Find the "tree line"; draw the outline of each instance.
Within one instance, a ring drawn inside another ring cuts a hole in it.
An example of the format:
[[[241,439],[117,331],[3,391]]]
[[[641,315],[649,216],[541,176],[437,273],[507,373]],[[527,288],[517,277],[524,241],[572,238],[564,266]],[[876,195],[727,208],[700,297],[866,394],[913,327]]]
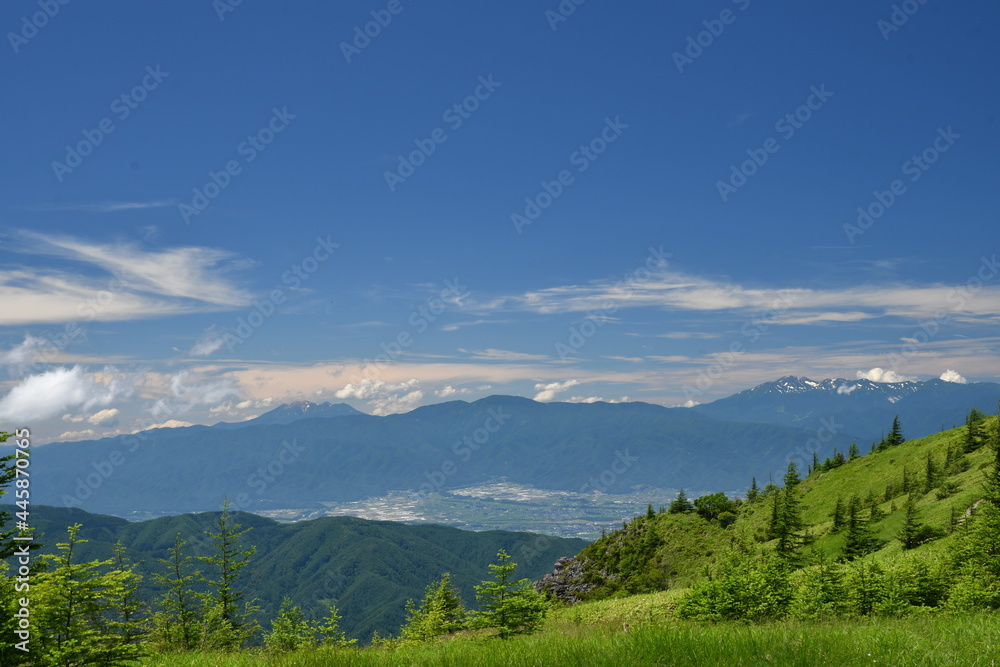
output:
[[[261,607],[248,596],[244,572],[255,553],[255,547],[244,547],[241,539],[249,531],[236,522],[227,500],[213,528],[206,531],[212,554],[193,558],[184,551],[188,542],[178,533],[165,558],[159,559],[160,570],[151,576],[164,592],[151,603],[139,597],[140,574],[121,542],[116,543],[111,559],[82,561],[79,556],[80,546],[88,541],[79,536],[81,524],[68,526],[65,541],[57,543],[55,554],[43,555],[32,563],[26,586],[9,572],[8,559],[15,553],[14,538],[31,534],[5,527],[11,518],[5,511],[0,519],[0,663],[67,667],[130,665],[149,653],[229,652],[255,646],[274,652],[321,648],[347,648],[357,644],[340,629],[341,614],[335,605],[330,605],[322,622],[311,622],[287,596],[267,631],[255,619]],[[439,581],[428,586],[423,601],[406,603],[407,619],[396,637],[373,636],[372,644],[423,641],[461,630],[482,630],[504,638],[536,630],[541,624],[550,605],[526,580],[513,577],[517,566],[502,549],[488,569],[492,577],[475,587],[479,610],[467,611],[447,572]],[[14,455],[0,458],[0,497],[14,479]],[[15,615],[23,598],[28,598],[27,640],[17,641],[18,619]],[[0,432],[0,443],[11,435]]]

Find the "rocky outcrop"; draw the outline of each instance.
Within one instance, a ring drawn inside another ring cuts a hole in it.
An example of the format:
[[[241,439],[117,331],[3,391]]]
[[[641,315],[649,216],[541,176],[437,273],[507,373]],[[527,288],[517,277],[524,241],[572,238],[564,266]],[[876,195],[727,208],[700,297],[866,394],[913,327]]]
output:
[[[582,562],[575,558],[563,557],[556,561],[553,572],[547,574],[540,580],[533,584],[536,590],[543,593],[556,598],[568,604],[574,604],[581,601],[596,586],[585,581],[585,569],[589,562],[589,559]]]

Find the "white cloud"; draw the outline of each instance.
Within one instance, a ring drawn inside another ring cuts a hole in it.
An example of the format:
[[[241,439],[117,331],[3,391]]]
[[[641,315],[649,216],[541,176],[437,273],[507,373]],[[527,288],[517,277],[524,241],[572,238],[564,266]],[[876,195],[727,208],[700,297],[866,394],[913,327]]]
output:
[[[42,351],[53,347],[49,342],[44,339],[27,335],[22,342],[9,350],[4,352],[0,352],[0,364],[4,365],[11,366],[15,372],[21,371],[29,366],[41,357]]]
[[[583,396],[575,396],[565,400],[565,402],[572,403],[588,403],[605,402],[613,404],[628,402],[630,397],[626,396],[616,399],[608,399],[598,396],[591,396],[587,397]]]
[[[142,430],[149,430],[161,428],[176,428],[193,426],[193,424],[188,422],[172,419],[164,422],[152,425]],[[134,434],[140,431],[133,431]]]
[[[555,382],[547,384],[541,383],[535,384],[534,388],[538,392],[534,398],[535,401],[544,402],[553,400],[555,396],[571,387],[580,384],[576,379],[571,379],[564,382]]]
[[[471,351],[459,348],[459,352],[470,354],[472,359],[483,360],[512,361],[522,361],[545,360],[550,359],[549,355],[543,354],[533,354],[490,348],[483,350],[475,350]]]
[[[121,412],[116,408],[111,408],[109,409],[104,409],[90,416],[87,420],[90,424],[97,426],[103,426],[112,427],[117,424],[117,418]]]
[[[941,374],[940,379],[947,382],[965,384],[968,382],[966,378],[961,375],[957,372],[951,369],[945,370],[945,372]]]
[[[186,404],[186,408],[202,405],[215,405],[230,397],[238,397],[239,393],[235,381],[231,378],[225,378],[193,384],[186,384],[187,379],[191,374],[187,371],[183,371],[174,375],[170,379],[170,385],[171,391],[176,398]]]
[[[856,389],[857,389],[858,385],[850,385],[844,384],[837,387],[837,395],[848,395]]]
[[[619,309],[649,307],[700,313],[713,311],[776,312],[775,323],[808,325],[823,322],[857,322],[882,317],[903,317],[909,319],[932,317],[943,309],[957,313],[954,317],[965,322],[995,325],[1000,307],[1000,285],[984,285],[973,298],[962,299],[961,311],[956,311],[955,287],[949,285],[861,284],[822,290],[799,288],[760,288],[691,274],[671,269],[650,270],[648,279],[627,281],[617,280],[596,280],[586,284],[563,285],[498,297],[479,303],[469,303],[470,310],[477,312],[524,311],[542,314],[575,313],[607,309],[609,302]],[[667,337],[682,335],[670,333]]]
[[[879,383],[896,383],[916,380],[916,377],[901,375],[890,369],[884,369],[877,367],[866,372],[860,371],[856,372],[857,379],[865,379]]]
[[[56,438],[56,441],[66,441],[81,440],[96,437],[96,432],[92,429],[87,429],[80,431],[66,431]]]
[[[408,411],[418,406],[424,395],[422,391],[418,389],[419,382],[416,378],[396,384],[390,384],[380,379],[376,380],[365,378],[356,385],[350,383],[334,393],[337,398],[344,399],[354,399],[367,401],[372,410],[372,414],[379,415],[393,414]]]
[[[167,200],[154,200],[143,202],[110,201],[85,203],[47,204],[30,207],[32,210],[49,211],[76,211],[106,213],[125,211],[129,211],[176,206],[176,200],[169,199]]]
[[[225,275],[242,266],[237,258],[227,251],[201,247],[176,247],[158,251],[148,251],[135,244],[103,244],[30,232],[21,232],[13,250],[26,254],[53,256],[77,264],[70,269],[47,267],[34,260],[28,265],[0,270],[0,300],[5,306],[0,313],[0,326],[78,321],[116,321],[227,309],[250,303],[251,295],[233,284]]]
[[[0,401],[0,420],[22,423],[49,418],[73,408],[89,409],[106,406],[118,398],[125,396],[130,392],[130,388],[109,370],[98,376],[87,375],[79,365],[71,368],[60,368],[28,377],[8,392]]]
[[[208,329],[202,337],[190,350],[190,354],[193,356],[207,357],[221,348],[225,343],[224,337],[212,329]]]

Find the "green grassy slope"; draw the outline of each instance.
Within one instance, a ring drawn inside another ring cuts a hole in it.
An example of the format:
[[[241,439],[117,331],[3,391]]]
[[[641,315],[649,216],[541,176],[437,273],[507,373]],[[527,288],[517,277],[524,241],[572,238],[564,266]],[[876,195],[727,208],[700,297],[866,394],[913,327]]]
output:
[[[870,506],[875,505],[884,516],[870,526],[882,545],[876,552],[881,559],[892,559],[903,553],[902,545],[896,538],[904,522],[906,495],[900,488],[905,468],[917,490],[915,497],[920,522],[939,530],[941,536],[918,547],[909,553],[942,553],[952,541],[952,517],[961,517],[982,495],[982,483],[993,456],[987,445],[965,455],[964,464],[939,480],[928,492],[923,488],[928,454],[939,469],[943,469],[948,448],[960,451],[965,435],[964,426],[855,458],[831,470],[814,472],[800,483],[801,511],[810,543],[802,551],[807,560],[838,557],[845,543],[845,531],[832,532],[832,514],[839,498],[845,504],[856,495],[864,506],[863,515],[867,517]],[[622,527],[587,546],[573,561],[583,570],[576,583],[593,588],[579,597],[594,599],[689,586],[706,565],[713,563],[738,538],[751,538],[766,547],[766,529],[771,515],[773,494],[764,494],[752,502],[741,504],[736,522],[726,527],[693,514],[656,513],[652,518],[637,517]],[[996,428],[996,416],[984,423],[988,432]]]

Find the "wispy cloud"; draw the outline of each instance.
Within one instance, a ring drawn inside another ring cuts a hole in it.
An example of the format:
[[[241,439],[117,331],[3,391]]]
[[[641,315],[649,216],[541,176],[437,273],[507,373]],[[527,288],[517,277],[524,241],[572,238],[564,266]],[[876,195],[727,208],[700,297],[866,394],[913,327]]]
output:
[[[518,311],[545,314],[600,312],[611,302],[619,309],[646,308],[697,313],[718,312],[745,314],[775,311],[781,314],[774,323],[806,325],[824,322],[854,322],[882,317],[896,317],[912,319],[931,317],[943,310],[952,312],[953,318],[970,323],[995,325],[1000,319],[1000,285],[984,284],[971,293],[956,285],[864,284],[827,289],[749,287],[739,284],[669,270],[652,273],[649,279],[628,284],[618,281],[596,281],[583,285],[562,285],[494,298],[477,304],[469,304],[471,310]],[[690,337],[686,332],[668,332],[663,337],[679,338]]]
[[[76,202],[43,204],[30,206],[27,210],[40,211],[59,211],[82,212],[112,213],[117,212],[169,207],[177,205],[177,201],[173,199],[164,199],[162,200],[137,201]]]
[[[493,361],[542,361],[550,359],[550,355],[524,353],[506,350],[490,348],[483,350],[476,350],[470,351],[459,347],[459,352],[468,353],[471,359]]]
[[[226,251],[202,247],[179,247],[156,251],[148,251],[134,244],[122,243],[101,244],[65,236],[54,236],[25,231],[17,234],[13,250],[22,254],[40,257],[49,256],[76,263],[71,271],[58,266],[45,267],[35,260],[28,265],[0,270],[0,300],[5,306],[0,312],[0,325],[58,323],[73,321],[118,321],[233,308],[250,302],[250,294],[236,286],[228,275],[241,267],[239,258]]]

